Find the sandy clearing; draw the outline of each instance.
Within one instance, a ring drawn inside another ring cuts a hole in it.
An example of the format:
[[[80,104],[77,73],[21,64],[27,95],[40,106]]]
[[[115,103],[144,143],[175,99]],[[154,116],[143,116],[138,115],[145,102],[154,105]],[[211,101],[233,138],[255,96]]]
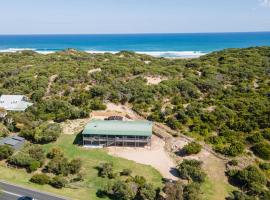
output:
[[[109,154],[115,156],[120,157],[137,162],[142,164],[149,165],[153,167],[159,171],[164,178],[166,178],[175,180],[179,179],[175,175],[175,169],[176,163],[170,157],[166,152],[164,148],[165,146],[165,142],[161,139],[156,136],[152,136],[152,143],[151,150],[149,147],[143,148],[121,147],[109,147],[105,149],[107,149]]]
[[[101,68],[95,68],[97,69],[92,69],[88,71],[88,75],[89,75],[96,72],[101,72],[102,71]]]
[[[168,80],[168,78],[159,76],[145,76],[147,77],[143,77],[147,80],[147,85],[156,85],[160,83],[161,81]]]
[[[49,82],[47,87],[46,92],[44,96],[44,97],[49,96],[51,89],[51,87],[53,83],[56,79],[58,76],[59,75],[55,74],[50,77],[49,78]]]

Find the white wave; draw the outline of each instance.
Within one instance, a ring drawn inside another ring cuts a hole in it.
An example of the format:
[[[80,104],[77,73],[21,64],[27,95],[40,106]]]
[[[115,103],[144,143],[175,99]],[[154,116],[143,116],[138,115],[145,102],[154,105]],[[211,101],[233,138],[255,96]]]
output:
[[[9,48],[7,49],[0,49],[0,52],[3,53],[13,53],[22,51],[26,50],[30,50],[35,51],[35,49],[29,48]]]
[[[139,54],[145,54],[150,55],[156,57],[174,58],[197,58],[201,56],[206,55],[206,53],[199,51],[159,51],[155,52],[136,52]]]
[[[135,52],[139,54],[143,54],[150,55],[156,57],[174,58],[197,58],[201,56],[206,55],[207,53],[199,51],[137,51]],[[110,53],[115,54],[119,52],[120,51],[96,51],[92,50],[90,51],[85,51],[88,53],[99,54]]]
[[[206,55],[207,53],[199,51],[134,51],[139,54],[144,54],[156,57],[173,58],[197,58],[201,56]],[[7,49],[0,49],[0,53],[5,53],[10,52],[14,53],[15,52],[19,52],[25,50],[31,50],[41,54],[49,54],[57,52],[53,50],[38,50],[31,48],[9,48]],[[86,50],[85,52],[93,54],[99,54],[110,53],[115,54],[120,52],[118,51],[106,51],[90,50]]]

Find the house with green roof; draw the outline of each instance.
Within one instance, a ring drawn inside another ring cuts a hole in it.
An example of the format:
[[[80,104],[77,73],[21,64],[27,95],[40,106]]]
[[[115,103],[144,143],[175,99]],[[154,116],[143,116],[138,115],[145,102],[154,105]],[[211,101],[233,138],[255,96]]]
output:
[[[93,120],[88,123],[82,133],[83,145],[86,146],[96,147],[119,146],[123,146],[140,147],[149,146],[151,145],[152,127],[152,122],[148,121],[133,121],[111,120]]]

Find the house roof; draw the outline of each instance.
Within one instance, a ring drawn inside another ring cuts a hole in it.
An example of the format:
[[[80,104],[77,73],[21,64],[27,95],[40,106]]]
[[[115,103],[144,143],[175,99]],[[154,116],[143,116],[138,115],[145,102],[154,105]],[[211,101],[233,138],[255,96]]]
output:
[[[7,110],[14,111],[23,111],[27,108],[33,104],[31,103],[26,101],[26,97],[22,95],[2,95],[0,98],[0,107],[1,107]]]
[[[89,123],[86,126],[82,133],[84,135],[109,135],[130,136],[151,136],[152,134],[152,122],[146,121],[129,121],[109,120],[104,121],[102,120],[94,120]]]
[[[12,147],[17,150],[21,149],[23,147],[25,140],[24,138],[18,136],[15,136],[11,137],[7,137],[0,140],[0,145],[8,145]]]

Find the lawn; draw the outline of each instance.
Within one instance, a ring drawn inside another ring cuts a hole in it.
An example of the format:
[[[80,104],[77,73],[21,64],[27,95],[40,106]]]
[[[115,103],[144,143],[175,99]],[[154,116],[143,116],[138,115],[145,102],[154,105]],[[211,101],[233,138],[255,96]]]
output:
[[[96,168],[100,163],[109,162],[113,162],[115,170],[120,172],[123,169],[128,168],[132,169],[134,175],[139,175],[143,176],[151,183],[155,186],[158,187],[162,186],[161,176],[159,172],[150,166],[139,164],[132,161],[114,157],[107,154],[106,150],[102,149],[86,149],[79,146],[73,144],[75,139],[75,135],[63,135],[54,143],[44,145],[44,148],[48,151],[52,147],[58,146],[58,147],[62,148],[66,156],[71,159],[74,158],[81,158],[83,162],[83,167],[82,171],[85,180],[80,184],[76,185],[76,189],[67,188],[59,190],[46,185],[42,186],[30,183],[28,181],[32,175],[27,173],[23,170],[10,168],[0,165],[0,172],[1,176],[0,179],[4,180],[28,187],[61,195],[74,199],[87,200],[91,199],[92,200],[99,199],[96,195],[97,190],[102,188],[106,184],[107,180],[103,178],[98,177],[98,172]]]

